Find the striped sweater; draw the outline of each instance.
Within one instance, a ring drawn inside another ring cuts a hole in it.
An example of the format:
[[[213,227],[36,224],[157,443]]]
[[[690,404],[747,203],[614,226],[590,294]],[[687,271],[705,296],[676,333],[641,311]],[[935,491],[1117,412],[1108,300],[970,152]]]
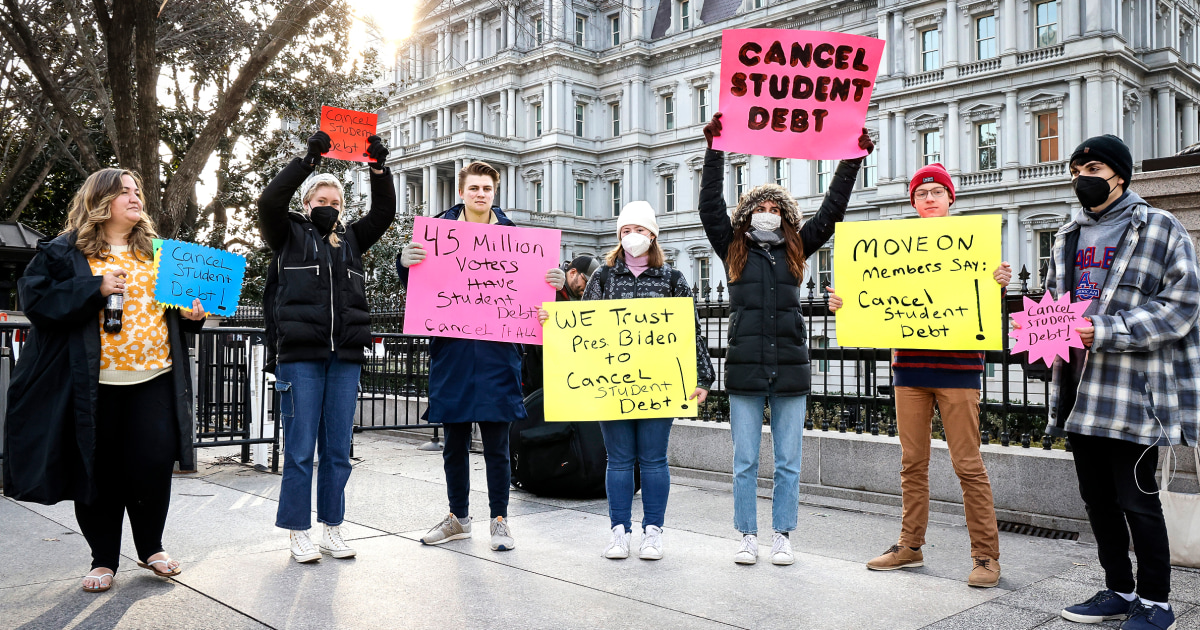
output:
[[[950,351],[897,349],[893,353],[893,363],[894,385],[900,387],[955,388],[981,389],[981,377],[984,367],[984,353],[973,351]]]

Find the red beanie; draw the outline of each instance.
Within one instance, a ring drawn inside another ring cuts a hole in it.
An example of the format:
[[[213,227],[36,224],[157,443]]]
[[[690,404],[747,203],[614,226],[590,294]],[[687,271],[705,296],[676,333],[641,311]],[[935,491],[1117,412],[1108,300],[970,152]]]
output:
[[[939,163],[932,163],[917,170],[910,182],[910,204],[915,207],[915,199],[914,197],[917,187],[929,183],[937,183],[946,187],[949,192],[951,202],[953,202],[956,195],[952,179],[945,167]]]

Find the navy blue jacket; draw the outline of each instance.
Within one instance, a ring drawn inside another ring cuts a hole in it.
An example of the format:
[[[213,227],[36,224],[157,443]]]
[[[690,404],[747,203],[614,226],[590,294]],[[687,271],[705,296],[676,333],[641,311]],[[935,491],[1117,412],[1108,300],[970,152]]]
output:
[[[433,424],[464,422],[509,422],[528,417],[523,402],[521,379],[522,345],[512,343],[453,338],[433,337],[430,346],[429,403],[426,419]],[[437,217],[453,221],[458,220],[465,207],[460,203]],[[402,266],[397,256],[396,265],[401,284],[407,288],[409,269]],[[516,226],[499,207],[492,207],[500,225]]]

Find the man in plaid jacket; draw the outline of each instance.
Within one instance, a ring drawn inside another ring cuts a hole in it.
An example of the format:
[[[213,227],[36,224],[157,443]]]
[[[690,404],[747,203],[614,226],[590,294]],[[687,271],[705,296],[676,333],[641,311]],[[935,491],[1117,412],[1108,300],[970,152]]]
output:
[[[1092,300],[1085,314],[1090,325],[1078,328],[1085,350],[1072,349],[1069,363],[1059,358],[1054,365],[1048,434],[1066,437],[1072,448],[1079,484],[1108,586],[1086,602],[1062,610],[1064,619],[1095,624],[1108,619],[1126,619],[1121,628],[1132,630],[1174,629],[1174,614],[1168,602],[1171,569],[1166,527],[1154,477],[1158,460],[1158,445],[1197,444],[1200,385],[1200,285],[1195,248],[1186,230],[1171,213],[1152,207],[1128,188],[1134,166],[1129,149],[1118,137],[1107,135],[1088,139],[1073,152],[1070,165],[1074,188],[1083,208],[1056,234],[1045,289],[1056,296],[1070,290],[1075,301]],[[1136,582],[1128,552],[1131,536],[1138,565]]]

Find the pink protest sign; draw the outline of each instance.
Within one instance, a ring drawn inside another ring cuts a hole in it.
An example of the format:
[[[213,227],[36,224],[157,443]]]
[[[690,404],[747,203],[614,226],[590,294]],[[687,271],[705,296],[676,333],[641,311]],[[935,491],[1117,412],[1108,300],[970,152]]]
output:
[[[1047,291],[1038,303],[1024,296],[1024,311],[1010,314],[1017,326],[1009,335],[1015,338],[1015,345],[1010,349],[1010,353],[1028,351],[1029,364],[1041,359],[1049,368],[1057,355],[1069,362],[1069,347],[1085,348],[1075,328],[1089,325],[1082,317],[1091,300],[1071,303],[1070,292],[1056,300]]]
[[[426,259],[410,268],[403,330],[405,334],[473,339],[542,345],[542,329],[537,320],[537,310],[543,303],[555,301],[555,291],[545,280],[546,271],[558,265],[561,232],[557,230],[525,228],[415,217],[413,241],[423,245],[427,254]]]
[[[783,29],[730,29],[723,32],[719,105],[723,130],[713,143],[715,149],[782,158],[817,159],[841,159],[861,157],[867,154],[858,145],[885,42],[875,38],[841,33]]]

